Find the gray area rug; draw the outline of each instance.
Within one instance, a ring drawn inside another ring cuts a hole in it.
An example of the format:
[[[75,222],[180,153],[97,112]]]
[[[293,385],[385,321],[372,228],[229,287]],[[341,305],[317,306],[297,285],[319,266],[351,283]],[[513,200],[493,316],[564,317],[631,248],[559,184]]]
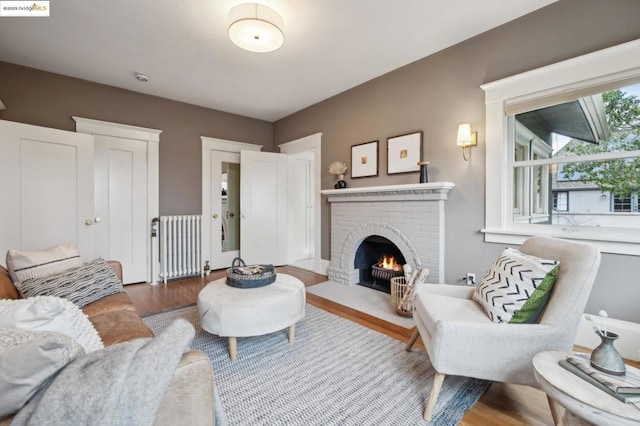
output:
[[[262,336],[237,339],[238,360],[234,363],[229,360],[227,339],[209,334],[199,327],[196,306],[185,307],[148,316],[143,319],[155,334],[166,327],[176,318],[185,318],[194,324],[197,332],[191,347],[203,350],[213,361],[216,386],[224,409],[228,425],[412,425],[427,424],[421,417],[434,374],[425,352],[415,349],[411,352],[404,351],[404,343],[310,305],[306,305],[306,317],[296,325],[296,339],[294,344],[288,343],[286,330]],[[447,375],[431,425],[454,425],[460,422],[465,410],[474,404],[489,386],[490,382]]]

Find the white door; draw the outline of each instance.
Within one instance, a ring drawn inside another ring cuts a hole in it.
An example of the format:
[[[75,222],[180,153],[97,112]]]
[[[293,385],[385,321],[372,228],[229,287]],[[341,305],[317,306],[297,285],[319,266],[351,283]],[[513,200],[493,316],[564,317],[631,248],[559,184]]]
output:
[[[93,136],[0,120],[0,192],[6,202],[0,206],[0,253],[3,257],[8,249],[37,250],[68,243],[75,243],[83,259],[89,260],[94,257],[94,211]]]
[[[239,238],[240,230],[240,204],[239,200],[240,194],[240,154],[236,153],[209,150],[210,160],[210,186],[211,214],[207,217],[210,224],[210,237],[211,269],[229,268],[234,258],[239,256],[240,242]]]
[[[126,284],[146,281],[149,262],[147,244],[147,141],[100,135],[95,135],[95,198],[96,214],[101,220],[95,224],[97,255],[107,259],[116,259],[123,264],[123,282]]]
[[[290,155],[290,162],[289,195],[288,199],[289,207],[289,259],[293,262],[309,259],[313,257],[313,240],[314,236],[313,221],[313,214],[312,171],[313,171],[311,154],[303,153]]]
[[[288,156],[283,154],[257,152],[251,151],[241,151],[241,246],[241,256],[247,264],[266,264],[283,265],[287,263],[287,247],[288,208],[287,204],[288,190]]]
[[[279,145],[281,153],[289,155],[292,160],[289,179],[290,184],[289,201],[289,221],[290,225],[289,236],[289,260],[292,265],[326,275],[328,262],[321,259],[321,188],[320,184],[321,168],[321,133],[317,133]],[[302,181],[306,181],[306,188],[302,187]]]
[[[259,151],[263,146],[234,141],[213,138],[202,136],[202,242],[202,261],[209,261],[212,269],[230,268],[233,258],[240,256],[240,213],[239,209],[240,185],[238,176],[241,150]],[[222,195],[223,175],[226,182],[227,195]],[[223,240],[223,228],[225,231]]]

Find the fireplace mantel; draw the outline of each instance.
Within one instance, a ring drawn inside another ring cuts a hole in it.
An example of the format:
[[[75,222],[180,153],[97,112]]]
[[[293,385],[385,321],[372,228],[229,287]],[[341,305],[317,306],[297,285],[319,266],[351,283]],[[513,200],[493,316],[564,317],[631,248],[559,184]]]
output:
[[[336,202],[371,201],[375,199],[376,201],[391,200],[446,200],[448,192],[456,185],[449,182],[435,182],[431,183],[424,183],[367,187],[365,187],[324,190],[320,193],[328,196],[328,202]]]

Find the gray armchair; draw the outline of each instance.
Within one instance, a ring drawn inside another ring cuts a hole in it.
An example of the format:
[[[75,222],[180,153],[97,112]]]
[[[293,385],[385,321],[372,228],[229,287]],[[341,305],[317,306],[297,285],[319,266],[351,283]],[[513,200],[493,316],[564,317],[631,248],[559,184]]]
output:
[[[545,310],[536,324],[513,324],[492,322],[479,304],[472,300],[474,288],[462,286],[435,284],[422,285],[416,292],[414,317],[417,327],[406,347],[409,351],[420,335],[427,350],[429,358],[436,372],[424,415],[425,420],[430,420],[443,382],[446,375],[462,376],[538,387],[534,374],[532,359],[537,352],[552,350],[571,350],[580,320],[600,264],[600,252],[595,248],[587,244],[546,237],[531,237],[522,244],[520,251],[527,254],[560,261],[556,281]]]

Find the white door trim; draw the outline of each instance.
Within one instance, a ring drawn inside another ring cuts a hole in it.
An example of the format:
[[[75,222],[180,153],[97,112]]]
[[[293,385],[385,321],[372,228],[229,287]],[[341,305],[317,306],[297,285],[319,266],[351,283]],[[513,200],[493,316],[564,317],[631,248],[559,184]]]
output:
[[[211,210],[211,183],[210,179],[211,173],[211,158],[210,151],[229,152],[239,154],[242,150],[259,151],[264,147],[261,145],[252,144],[203,136],[201,136],[202,152],[201,150],[202,168],[202,239],[201,243],[202,249],[202,259],[207,260],[211,259],[211,230],[210,226]]]
[[[314,210],[314,272],[325,275],[327,274],[327,262],[322,262],[321,255],[321,160],[321,147],[322,133],[316,133],[305,137],[278,145],[281,153],[289,155],[307,151],[313,151],[314,155],[314,186],[313,190]]]
[[[159,259],[157,244],[153,244],[151,234],[151,223],[153,219],[159,216],[159,138],[162,130],[140,127],[73,116],[73,118],[76,123],[76,132],[94,135],[101,135],[146,141],[147,145],[147,223],[149,227],[147,234],[147,246],[148,250],[147,257],[148,261],[147,276],[147,281],[153,284],[156,284],[156,278],[153,273],[153,263]]]

